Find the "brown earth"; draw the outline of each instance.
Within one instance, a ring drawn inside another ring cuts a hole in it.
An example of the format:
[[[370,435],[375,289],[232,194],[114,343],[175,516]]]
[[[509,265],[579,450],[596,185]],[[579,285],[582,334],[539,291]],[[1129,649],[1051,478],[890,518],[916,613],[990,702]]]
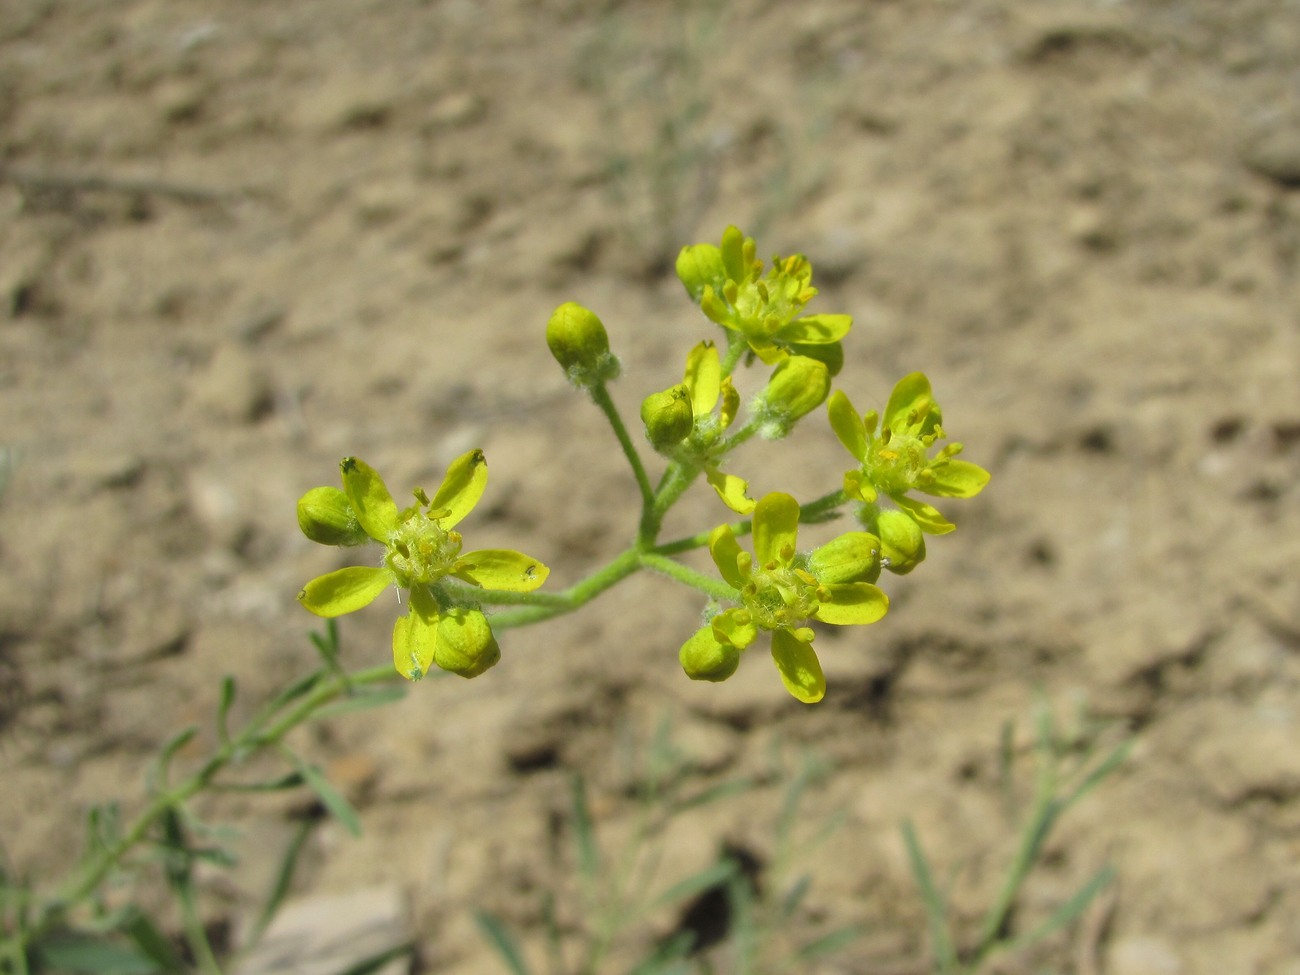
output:
[[[314,662],[295,595],[304,581],[344,561],[297,534],[293,501],[355,452],[400,486],[435,486],[450,458],[481,445],[493,472],[485,503],[464,527],[473,546],[512,546],[545,558],[562,586],[620,550],[634,531],[637,495],[597,411],[568,389],[542,342],[549,310],[574,299],[600,312],[627,369],[614,394],[630,417],[644,394],[677,381],[687,348],[715,332],[663,269],[681,243],[716,239],[729,221],[758,236],[761,255],[805,251],[818,271],[818,308],[856,316],[841,384],[864,409],[912,368],[931,375],[950,429],[994,478],[914,577],[886,579],[894,609],[879,625],[820,638],[831,691],[815,709],[795,704],[760,658],[724,685],[694,685],[680,674],[675,650],[697,623],[700,600],[662,579],[634,578],[577,616],[503,635],[503,663],[479,680],[424,681],[400,705],[317,728],[294,741],[352,791],[366,830],[359,841],[326,823],[297,882],[305,893],[396,883],[404,895],[427,972],[499,971],[471,920],[472,907],[495,910],[540,953],[539,891],[573,886],[554,837],[573,769],[588,775],[603,835],[619,836],[634,817],[624,741],[668,718],[702,785],[749,773],[763,785],[683,818],[670,835],[663,884],[709,865],[725,841],[770,861],[783,778],[772,766],[807,748],[834,764],[805,804],[808,832],[840,810],[842,825],[802,862],[814,885],[788,936],[797,943],[847,921],[867,924],[867,936],[819,971],[921,970],[925,928],[896,827],[911,816],[966,919],[990,901],[1012,834],[999,809],[998,729],[1044,697],[1064,716],[1080,703],[1136,735],[1125,768],[1066,816],[1023,910],[1039,918],[1108,861],[1120,879],[1078,932],[1047,943],[1034,972],[1300,974],[1300,5],[1293,0],[646,2],[75,2],[6,0],[0,21],[0,436],[11,473],[0,507],[0,831],[11,868],[46,883],[75,860],[86,808],[115,798],[138,809],[148,760],[174,731],[195,721],[207,747],[222,674],[239,679],[239,715]],[[243,828],[244,867],[205,879],[213,919],[242,920],[290,829],[286,806],[226,801],[204,809]],[[737,456],[757,491],[788,490],[805,500],[836,487],[847,459],[818,417],[799,438]],[[354,667],[384,662],[392,616],[380,604],[342,622],[345,658]],[[710,527],[721,509],[697,488],[669,533]]]

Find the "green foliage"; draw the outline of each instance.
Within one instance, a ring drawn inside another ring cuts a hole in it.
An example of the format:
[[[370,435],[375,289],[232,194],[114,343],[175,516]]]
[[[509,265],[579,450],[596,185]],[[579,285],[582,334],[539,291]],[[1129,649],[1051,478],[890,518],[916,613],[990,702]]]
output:
[[[1112,868],[1104,866],[1045,918],[1022,933],[1010,930],[1010,921],[1022,890],[1035,867],[1041,863],[1045,844],[1064,812],[1091,792],[1124,762],[1132,745],[1128,739],[1103,750],[1101,730],[1083,719],[1070,734],[1061,733],[1048,706],[1040,704],[1035,713],[1035,780],[1027,811],[1020,815],[1015,794],[1011,756],[1012,726],[1008,724],[1003,733],[1002,764],[1004,795],[1008,809],[1018,821],[1018,843],[995,900],[987,909],[973,943],[961,945],[945,898],[911,822],[903,824],[903,836],[910,866],[925,907],[936,975],[977,975],[994,956],[1014,954],[1025,950],[1076,922],[1093,899],[1114,879]]]

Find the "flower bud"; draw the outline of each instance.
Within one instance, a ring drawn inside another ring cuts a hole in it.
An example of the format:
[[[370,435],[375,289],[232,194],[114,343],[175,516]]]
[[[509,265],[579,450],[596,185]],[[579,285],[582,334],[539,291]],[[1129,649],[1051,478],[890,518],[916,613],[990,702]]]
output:
[[[359,523],[357,516],[343,490],[328,486],[313,488],[302,496],[297,503],[297,515],[299,526],[306,537],[320,544],[340,546],[355,546],[368,541],[368,536]]]
[[[710,626],[706,626],[694,634],[680,649],[679,658],[686,675],[694,680],[723,681],[733,675],[738,667],[740,656],[740,650],[729,644],[720,643],[714,635]]]
[[[706,287],[711,287],[716,292],[721,290],[726,280],[726,276],[721,253],[716,246],[708,244],[698,244],[684,247],[676,259],[676,273],[692,299],[697,305],[701,302]]]
[[[889,570],[899,575],[909,573],[924,560],[926,553],[924,535],[919,525],[908,513],[895,509],[886,509],[878,512],[875,518],[875,530],[881,542],[881,553]]]
[[[680,384],[667,390],[652,394],[643,401],[640,412],[649,441],[658,450],[667,450],[677,445],[690,435],[694,427],[694,419],[689,388],[685,384]]]
[[[757,411],[761,419],[761,433],[765,438],[776,439],[785,436],[797,421],[822,404],[830,393],[830,373],[825,363],[805,356],[789,356],[777,366],[757,406]]]
[[[618,360],[611,353],[607,334],[602,322],[593,312],[574,302],[567,302],[556,309],[548,320],[546,337],[548,345],[554,357],[575,385],[587,387],[616,378],[619,372]]]
[[[441,618],[437,625],[437,643],[434,653],[434,663],[440,668],[467,678],[476,677],[492,667],[500,660],[500,649],[484,614],[477,610],[453,610]]]

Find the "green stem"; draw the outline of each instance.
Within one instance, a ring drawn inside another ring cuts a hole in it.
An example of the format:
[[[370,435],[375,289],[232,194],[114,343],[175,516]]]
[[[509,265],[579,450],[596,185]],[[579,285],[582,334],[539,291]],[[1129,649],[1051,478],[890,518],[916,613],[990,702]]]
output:
[[[714,598],[721,600],[737,601],[739,595],[736,590],[722,580],[698,572],[668,557],[653,553],[643,553],[640,558],[640,565],[667,576],[687,586],[697,589]]]
[[[684,466],[681,462],[674,461],[668,467],[650,504],[644,507],[638,534],[638,545],[643,549],[648,549],[653,546],[662,527],[663,519],[667,512],[699,475],[701,468]]]
[[[721,362],[721,374],[724,379],[731,375],[748,346],[747,342],[740,334],[728,330],[728,348]]]
[[[558,593],[549,594],[552,598],[545,604],[523,606],[515,610],[494,614],[491,618],[492,629],[499,632],[538,622],[573,611],[633,573],[640,567],[640,551],[636,546],[623,552],[604,567],[570,587]]]
[[[600,408],[609,422],[632,469],[642,496],[644,507],[649,508],[654,502],[654,493],[642,461],[617,408],[609,394],[605,385],[601,383],[590,387],[589,391],[595,404]]]
[[[28,945],[49,929],[71,906],[81,902],[93,892],[131,849],[140,844],[161,817],[207,787],[219,772],[231,763],[277,743],[293,728],[307,720],[315,711],[354,688],[398,679],[391,665],[385,664],[348,675],[334,676],[316,685],[278,720],[271,721],[288,702],[266,707],[234,738],[220,747],[200,769],[183,782],[157,795],[116,843],[102,849],[89,860],[76,877],[67,882],[48,905],[35,925],[23,934],[23,942]]]

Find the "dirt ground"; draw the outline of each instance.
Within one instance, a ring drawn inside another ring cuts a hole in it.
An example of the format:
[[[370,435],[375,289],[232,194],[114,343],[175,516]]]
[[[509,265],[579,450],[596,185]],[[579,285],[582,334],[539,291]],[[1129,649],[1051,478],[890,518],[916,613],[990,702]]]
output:
[[[184,724],[204,729],[182,763],[208,748],[221,676],[236,675],[239,716],[315,660],[296,593],[305,581],[348,560],[299,536],[293,502],[356,453],[400,487],[435,487],[448,460],[481,445],[492,470],[485,503],[463,527],[474,547],[513,546],[544,559],[564,586],[631,540],[637,494],[598,412],[566,386],[542,339],[550,309],[576,299],[602,315],[626,370],[614,394],[630,418],[643,395],[677,381],[689,346],[716,333],[665,270],[681,244],[717,239],[729,222],[757,235],[762,256],[804,251],[817,269],[818,309],[854,314],[842,384],[863,410],[913,368],[930,374],[951,432],[994,477],[913,577],[885,580],[894,608],[881,624],[819,638],[831,691],[814,709],[793,702],[761,658],[724,685],[693,685],[675,659],[702,603],[663,579],[635,577],[581,614],[502,636],[503,663],[481,679],[424,681],[399,706],[335,722],[294,739],[344,786],[362,811],[362,839],[325,823],[296,882],[302,894],[396,884],[429,973],[497,972],[470,911],[494,910],[540,954],[540,892],[573,887],[560,841],[570,773],[587,775],[602,835],[617,837],[635,817],[625,742],[668,720],[701,785],[754,774],[756,789],[683,818],[667,842],[663,884],[709,865],[726,842],[771,862],[783,775],[806,749],[833,766],[804,805],[808,831],[838,811],[842,824],[801,862],[813,885],[788,934],[796,942],[851,921],[868,933],[818,972],[923,971],[926,929],[897,828],[910,816],[969,922],[990,900],[1013,836],[998,802],[998,729],[1047,699],[1064,721],[1079,706],[1136,737],[1127,765],[1065,817],[1023,911],[1040,918],[1107,862],[1120,878],[1079,929],[1039,950],[1031,970],[1116,975],[1300,975],[1300,4],[1292,0],[810,0],[806,2],[323,0],[261,4],[191,0],[5,0],[0,9],[0,436],[9,475],[0,510],[0,843],[15,871],[46,881],[75,861],[86,809],[115,797],[138,809],[148,760]],[[238,925],[263,889],[293,809],[230,799],[207,808],[243,830],[244,866],[204,879],[212,919]],[[757,491],[788,490],[805,501],[835,487],[847,459],[819,418],[803,438],[737,456]],[[392,614],[380,603],[342,623],[345,660],[357,668],[387,660]],[[697,489],[668,533],[711,527],[721,508]]]

